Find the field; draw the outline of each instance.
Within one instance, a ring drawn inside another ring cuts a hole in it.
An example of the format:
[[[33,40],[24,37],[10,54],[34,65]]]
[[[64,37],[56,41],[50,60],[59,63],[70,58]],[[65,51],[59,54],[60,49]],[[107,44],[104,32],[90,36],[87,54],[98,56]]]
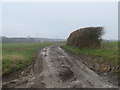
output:
[[[93,56],[100,58],[95,62],[100,62],[102,64],[110,64],[108,65],[115,67],[113,66],[118,67],[118,42],[114,42],[116,41],[112,42],[102,42],[101,44],[101,48],[97,49],[89,49],[91,48],[81,49],[65,45],[62,46],[62,47],[71,52],[77,54],[84,54],[87,55],[85,54]],[[118,73],[119,73],[119,71],[113,70],[113,72]]]
[[[53,43],[25,43],[21,44],[19,43],[17,44],[2,44],[2,75],[8,74],[15,71],[19,70],[26,67],[31,63],[34,58],[35,60],[35,56],[39,50],[48,45],[50,45]]]

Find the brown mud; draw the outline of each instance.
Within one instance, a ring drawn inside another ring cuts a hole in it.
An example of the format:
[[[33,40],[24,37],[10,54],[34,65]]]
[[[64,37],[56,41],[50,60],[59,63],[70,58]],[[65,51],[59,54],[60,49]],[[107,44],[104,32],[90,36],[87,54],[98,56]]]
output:
[[[19,76],[20,77],[13,80],[3,82],[3,87],[6,88],[6,87],[13,88],[117,88],[118,86],[110,81],[109,78],[102,76],[99,75],[94,71],[88,68],[88,66],[83,63],[81,59],[82,58],[77,58],[77,57],[64,51],[59,45],[52,45],[47,47],[46,47],[41,51],[40,52],[38,57],[31,66],[28,70],[29,72],[26,73],[27,70],[25,71],[20,72]]]

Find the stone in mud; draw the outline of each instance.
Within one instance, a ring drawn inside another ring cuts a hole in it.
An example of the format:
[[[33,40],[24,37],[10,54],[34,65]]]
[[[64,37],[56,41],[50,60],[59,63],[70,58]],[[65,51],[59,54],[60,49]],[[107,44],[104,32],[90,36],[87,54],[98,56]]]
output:
[[[110,65],[106,65],[102,64],[100,70],[100,72],[109,72],[110,70]]]

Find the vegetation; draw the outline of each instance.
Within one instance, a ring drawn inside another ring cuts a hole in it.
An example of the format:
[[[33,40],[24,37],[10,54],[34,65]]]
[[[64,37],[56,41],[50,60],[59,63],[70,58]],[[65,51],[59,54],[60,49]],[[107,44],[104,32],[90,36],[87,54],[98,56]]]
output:
[[[45,42],[52,42],[65,41],[64,39],[56,39],[42,38],[28,37],[13,37],[9,38],[5,36],[1,36],[3,37],[0,37],[1,40],[2,38],[2,43],[32,43]]]
[[[112,66],[118,67],[119,66],[118,63],[119,63],[118,60],[118,42],[112,41],[114,42],[103,42],[101,43],[101,47],[98,49],[84,48],[83,49],[72,47],[67,45],[63,45],[62,47],[73,53],[78,54],[85,54],[98,57],[99,58],[101,59],[96,59],[99,61],[96,61],[104,64],[108,64]],[[117,72],[115,69],[114,73],[118,73],[116,74],[120,73],[119,69],[117,69]]]
[[[102,41],[101,37],[103,34],[103,27],[88,27],[86,28],[82,28],[75,31],[71,33],[67,40],[67,45],[76,47],[81,48],[99,48],[101,44],[101,39]]]
[[[21,44],[19,43],[17,44],[3,44],[2,47],[2,75],[8,74],[17,70],[27,67],[32,61],[37,53],[37,51],[48,45],[50,45],[53,43],[25,43]]]
[[[109,60],[112,61],[110,60],[114,61],[118,61],[118,43],[116,42],[102,42],[101,48],[100,49],[96,49],[86,48],[82,49],[71,47],[67,45],[64,45],[63,47],[72,52],[78,54],[85,54],[97,56],[102,57],[106,60]]]
[[[100,37],[104,34],[103,27],[89,27],[85,28],[82,28],[75,31],[71,33],[67,40],[67,41],[66,45],[62,46],[64,48],[73,53],[77,54],[81,54],[82,56],[86,56],[90,57],[88,61],[87,58],[84,60],[83,61],[87,63],[87,64],[91,69],[96,70],[102,72],[110,72],[115,73],[115,75],[119,76],[118,78],[120,78],[119,64],[120,62],[118,59],[119,59],[118,54],[119,54],[118,50],[119,51],[118,45],[119,45],[117,41],[103,41],[102,43],[102,38]],[[119,75],[118,74],[119,72]]]

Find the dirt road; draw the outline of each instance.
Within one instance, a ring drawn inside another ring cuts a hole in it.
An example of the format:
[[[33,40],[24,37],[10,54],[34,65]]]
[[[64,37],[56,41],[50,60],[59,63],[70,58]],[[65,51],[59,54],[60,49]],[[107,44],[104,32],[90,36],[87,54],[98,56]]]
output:
[[[14,88],[22,88],[20,87],[29,88],[111,88],[118,87],[109,82],[108,78],[103,77],[98,75],[93,71],[91,70],[86,66],[79,60],[71,55],[63,51],[65,50],[61,49],[59,45],[51,45],[53,46],[49,46],[43,49],[40,53],[37,60],[36,61],[33,68],[31,70],[29,74],[21,79],[21,81],[18,80],[17,84],[14,85]]]

